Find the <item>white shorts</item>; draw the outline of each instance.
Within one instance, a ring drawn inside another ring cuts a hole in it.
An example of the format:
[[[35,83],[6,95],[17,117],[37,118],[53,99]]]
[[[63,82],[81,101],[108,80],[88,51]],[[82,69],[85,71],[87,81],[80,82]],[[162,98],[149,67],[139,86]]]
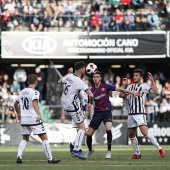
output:
[[[142,125],[148,126],[147,125],[146,115],[142,114],[138,114],[140,115],[129,115],[128,118],[128,124],[127,122],[128,128],[138,127]]]
[[[84,119],[85,128],[88,129],[88,123],[87,119],[88,118]],[[72,121],[72,127],[74,128],[78,128],[77,124],[73,122],[73,118]]]
[[[30,135],[32,131],[34,135],[45,134],[46,132],[45,128],[44,128],[43,124],[38,124],[40,125],[30,126],[22,126],[22,130],[21,134],[24,135]]]
[[[74,123],[77,124],[79,124],[83,122],[84,121],[84,117],[82,113],[82,111],[74,112],[67,112],[66,110],[67,114],[70,114]]]

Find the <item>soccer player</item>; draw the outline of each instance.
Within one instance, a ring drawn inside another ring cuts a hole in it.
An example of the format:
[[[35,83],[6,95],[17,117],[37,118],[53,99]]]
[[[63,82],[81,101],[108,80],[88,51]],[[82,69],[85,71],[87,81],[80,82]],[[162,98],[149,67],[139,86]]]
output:
[[[23,89],[16,98],[16,101],[14,102],[14,106],[17,113],[22,127],[22,131],[23,139],[20,143],[19,145],[17,158],[16,162],[18,163],[22,163],[22,156],[27,144],[29,140],[29,136],[32,131],[34,135],[38,135],[41,138],[42,142],[42,147],[45,154],[48,160],[48,163],[57,163],[61,161],[60,159],[53,159],[51,152],[50,147],[46,133],[45,129],[41,120],[41,119],[38,102],[39,100],[39,96],[40,96],[39,92],[35,89],[38,84],[38,79],[37,75],[31,73],[28,77],[28,84],[29,84],[28,88]]]
[[[75,70],[74,74],[68,74],[62,78],[57,82],[60,84],[64,84],[64,88],[63,93],[61,99],[61,103],[65,111],[70,114],[74,122],[78,126],[79,130],[76,137],[74,148],[72,152],[72,155],[73,157],[77,157],[81,159],[87,159],[82,155],[81,151],[82,153],[81,147],[82,149],[82,142],[85,132],[84,116],[83,115],[81,109],[79,94],[81,90],[85,91],[91,100],[93,99],[93,95],[89,88],[87,84],[81,80],[81,78],[85,73],[85,65],[84,61],[80,61],[82,62],[76,62],[74,65],[74,70]]]
[[[129,109],[128,124],[128,129],[129,137],[135,153],[128,159],[137,159],[141,158],[141,155],[138,144],[138,141],[136,137],[137,129],[137,127],[139,127],[142,134],[147,137],[150,141],[159,151],[160,156],[163,158],[166,154],[166,153],[162,147],[161,148],[155,137],[150,133],[149,134],[147,124],[146,117],[146,113],[145,106],[146,94],[149,93],[158,94],[158,90],[154,81],[152,74],[148,72],[148,78],[151,82],[152,83],[152,87],[151,87],[144,83],[141,83],[143,76],[143,71],[140,69],[136,69],[134,70],[133,79],[135,84],[129,84],[131,85],[127,86],[127,79],[123,79],[123,83],[122,81],[123,86],[122,87],[133,92],[140,92],[141,96],[136,97],[138,98],[134,98],[130,93],[128,96]],[[126,94],[121,92],[120,95],[120,97],[122,97]]]
[[[129,90],[124,91],[125,89],[120,88],[116,88],[116,86],[108,84],[103,84],[102,81],[102,74],[100,71],[96,71],[98,72],[94,73],[93,78],[94,85],[91,89],[92,92],[94,96],[94,100],[95,104],[94,109],[94,114],[90,123],[87,133],[87,145],[89,150],[85,155],[86,159],[90,157],[90,156],[94,151],[92,148],[92,137],[95,131],[96,130],[97,130],[103,120],[105,127],[107,135],[107,141],[108,149],[106,155],[106,159],[110,159],[111,157],[111,152],[112,134],[111,130],[112,126],[112,115],[111,110],[112,110],[110,101],[109,100],[109,91],[120,91],[130,93],[135,96],[138,96],[139,94],[139,93],[128,91]]]

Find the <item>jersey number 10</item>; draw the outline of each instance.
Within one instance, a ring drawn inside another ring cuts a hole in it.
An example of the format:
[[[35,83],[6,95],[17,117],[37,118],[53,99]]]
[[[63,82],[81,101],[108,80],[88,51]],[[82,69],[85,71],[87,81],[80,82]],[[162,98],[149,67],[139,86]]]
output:
[[[25,109],[28,110],[29,108],[29,102],[28,98],[24,97],[26,98],[22,97],[21,100],[22,100],[23,110]]]

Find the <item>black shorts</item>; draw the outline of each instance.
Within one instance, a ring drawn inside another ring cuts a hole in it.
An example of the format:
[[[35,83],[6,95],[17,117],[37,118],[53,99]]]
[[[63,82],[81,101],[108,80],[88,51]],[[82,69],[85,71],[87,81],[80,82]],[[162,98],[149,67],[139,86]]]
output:
[[[106,122],[112,122],[112,115],[111,111],[102,111],[100,112],[95,112],[89,125],[89,127],[90,127],[96,130],[100,125],[103,120],[104,125]]]

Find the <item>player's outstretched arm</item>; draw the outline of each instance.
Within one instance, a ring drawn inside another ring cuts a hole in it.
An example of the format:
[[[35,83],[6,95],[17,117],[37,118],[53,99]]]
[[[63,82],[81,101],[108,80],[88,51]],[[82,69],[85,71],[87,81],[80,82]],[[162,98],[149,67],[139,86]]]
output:
[[[140,96],[140,93],[138,92],[133,92],[122,88],[118,88],[115,90],[121,92],[131,94],[135,97]]]

